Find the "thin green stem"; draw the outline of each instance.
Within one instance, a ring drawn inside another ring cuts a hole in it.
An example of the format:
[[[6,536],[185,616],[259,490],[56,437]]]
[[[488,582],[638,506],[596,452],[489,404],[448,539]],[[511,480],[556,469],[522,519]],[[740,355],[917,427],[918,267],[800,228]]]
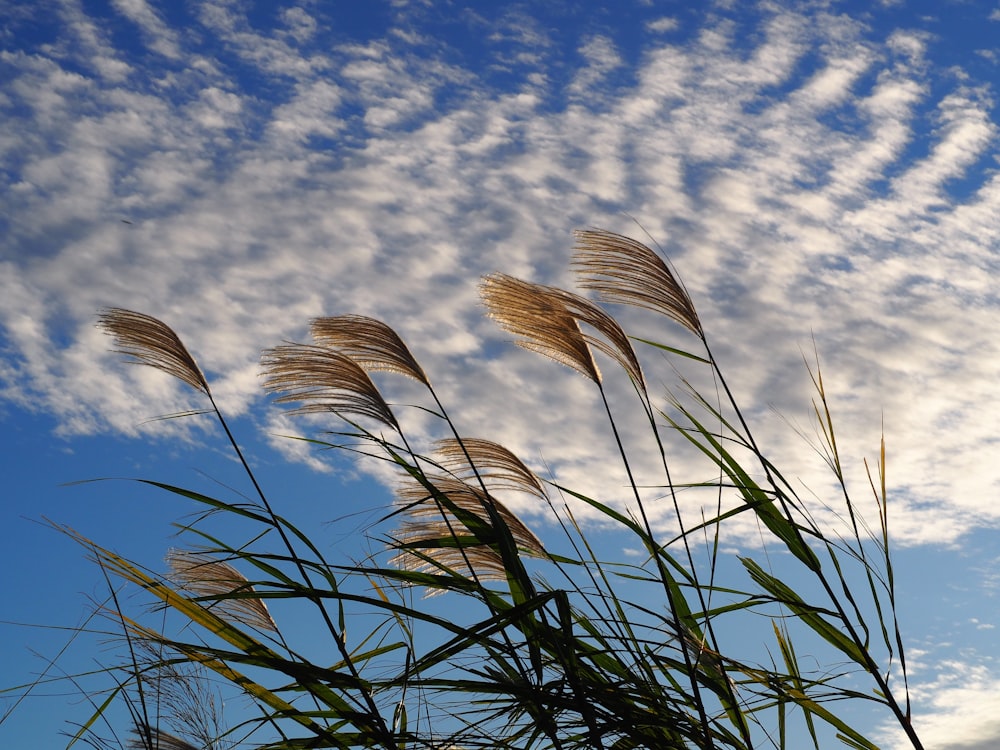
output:
[[[676,597],[677,595],[668,582],[672,577],[663,562],[655,542],[655,538],[636,482],[604,388],[598,382],[598,387],[614,438],[628,478],[647,537],[644,541],[650,554],[655,560],[670,610],[676,635],[683,658],[704,738],[705,746],[708,750],[714,750],[715,745],[695,669],[690,656],[686,635],[686,628],[682,622]]]

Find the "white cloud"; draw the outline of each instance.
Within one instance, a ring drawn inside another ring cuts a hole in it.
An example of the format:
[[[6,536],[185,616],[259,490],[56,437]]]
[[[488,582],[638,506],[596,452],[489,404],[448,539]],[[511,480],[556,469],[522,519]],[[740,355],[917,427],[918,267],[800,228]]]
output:
[[[169,59],[176,60],[181,58],[181,49],[178,32],[168,27],[159,14],[144,0],[113,0],[114,7],[133,22],[140,27],[151,49]]]
[[[923,64],[927,44],[926,35],[918,32],[903,30],[897,30],[891,34],[887,41],[887,47],[910,63],[916,65]]]
[[[656,33],[663,33],[675,30],[679,27],[679,23],[676,18],[668,17],[663,17],[646,23],[646,28],[650,31]]]
[[[1000,679],[993,668],[978,663],[950,660],[937,665],[935,679],[921,683],[913,692],[914,699],[920,701],[922,710],[915,717],[914,726],[925,746],[941,750],[988,750],[996,747],[1000,739],[1000,720],[996,713],[996,705],[1000,698]],[[902,750],[913,746],[896,730],[885,729],[882,740],[892,750]]]
[[[383,317],[403,333],[455,410],[461,429],[505,442],[534,464],[618,498],[628,497],[602,418],[589,421],[597,396],[580,377],[510,347],[478,310],[477,276],[496,269],[548,283],[572,284],[567,268],[572,228],[596,224],[640,236],[627,211],[665,245],[691,289],[717,352],[767,444],[819,493],[828,481],[769,403],[800,423],[808,421],[810,393],[799,350],[818,340],[851,481],[864,493],[862,455],[874,456],[885,414],[894,531],[904,543],[953,542],[976,524],[997,522],[998,472],[976,458],[992,436],[997,365],[995,276],[1000,178],[980,171],[996,140],[988,98],[968,85],[931,100],[925,38],[901,32],[880,40],[842,18],[774,12],[760,23],[749,49],[733,22],[709,21],[687,44],[650,42],[628,86],[611,87],[607,75],[625,64],[609,39],[589,34],[575,45],[586,61],[558,91],[548,76],[552,42],[532,20],[510,15],[499,29],[469,23],[496,50],[495,67],[524,75],[511,91],[492,91],[472,72],[416,53],[396,34],[362,45],[323,46],[322,28],[305,11],[286,10],[287,33],[257,31],[232,3],[201,5],[202,32],[239,60],[223,67],[138,0],[115,6],[166,49],[199,66],[166,79],[117,53],[75,5],[65,24],[87,38],[85,74],[44,51],[3,54],[11,131],[0,142],[12,218],[6,242],[0,316],[11,350],[0,371],[5,397],[57,414],[65,431],[129,430],[143,418],[189,407],[188,399],[148,371],[114,369],[91,325],[93,312],[106,304],[141,308],[175,326],[208,371],[232,414],[259,407],[254,365],[260,348],[303,335],[310,317],[351,311]],[[627,442],[647,440],[625,383],[604,365]],[[625,310],[623,320],[669,345],[693,346],[679,329]],[[391,401],[421,404],[421,393],[388,379]],[[663,482],[653,460],[635,466],[647,483]],[[423,412],[405,412],[418,433],[433,427]],[[131,72],[108,77],[104,60],[117,60]],[[680,475],[700,479],[706,470],[678,462]],[[966,178],[974,184],[957,198],[951,185]],[[651,380],[674,383],[666,363]]]
[[[587,96],[591,94],[592,87],[604,78],[608,73],[622,65],[622,60],[611,40],[602,36],[594,36],[586,41],[580,48],[580,53],[587,63],[578,73],[568,88],[569,92],[579,96]]]
[[[88,16],[79,0],[59,0],[59,12],[66,25],[67,34],[65,39],[60,41],[60,46],[65,45],[67,54],[88,64],[91,70],[97,72],[100,78],[111,83],[123,82],[131,71],[131,66],[119,58],[111,44],[106,33]]]
[[[278,139],[288,138],[298,142],[305,142],[311,137],[319,137],[332,138],[344,128],[345,122],[338,116],[337,111],[342,101],[340,89],[335,84],[325,81],[319,80],[300,83],[296,85],[294,95],[287,103],[275,108],[272,118],[268,126],[270,133]]]
[[[235,126],[239,121],[238,116],[243,109],[243,102],[238,95],[211,86],[199,92],[199,101],[191,105],[187,113],[190,118],[199,125],[206,129],[222,129]]]
[[[281,14],[283,20],[288,27],[290,33],[298,43],[303,43],[313,38],[316,33],[318,26],[316,19],[309,15],[304,9],[296,7],[291,7],[283,10]]]

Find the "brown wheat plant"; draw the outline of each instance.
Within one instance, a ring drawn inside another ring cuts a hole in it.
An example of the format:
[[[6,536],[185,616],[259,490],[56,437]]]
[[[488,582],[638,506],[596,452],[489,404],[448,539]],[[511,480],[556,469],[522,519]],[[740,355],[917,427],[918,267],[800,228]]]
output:
[[[375,552],[327,560],[322,540],[292,523],[270,502],[214,400],[209,382],[176,333],[157,318],[122,309],[105,309],[97,322],[128,359],[179,379],[200,393],[246,472],[251,499],[232,502],[173,485],[147,482],[188,499],[208,517],[239,519],[239,535],[211,532],[198,522],[183,526],[188,548],[170,550],[164,571],[152,572],[67,528],[107,577],[111,594],[101,610],[123,642],[122,662],[107,665],[108,693],[89,696],[93,710],[72,737],[98,747],[186,750],[216,748],[587,748],[628,749],[797,747],[835,736],[850,748],[875,748],[847,717],[858,702],[875,703],[921,749],[911,721],[903,645],[895,615],[883,449],[873,483],[875,520],[869,525],[847,490],[821,374],[813,369],[816,417],[849,533],[826,530],[757,442],[714,355],[691,298],[668,262],[641,242],[592,228],[577,233],[573,262],[580,294],[493,272],[481,281],[486,313],[519,344],[581,374],[600,395],[604,411],[594,415],[615,439],[631,496],[626,506],[541,477],[509,449],[481,436],[461,434],[425,371],[393,328],[371,317],[344,315],[311,321],[311,343],[285,343],[263,352],[263,388],[294,413],[328,418],[334,430],[311,442],[389,464],[398,475],[394,507],[368,530]],[[661,491],[673,513],[671,534],[652,514],[618,430],[626,407],[648,424]],[[388,400],[372,378],[407,377],[424,389],[441,436],[428,450],[417,449]],[[698,485],[721,498],[716,513],[689,518],[671,472],[671,456],[681,446],[701,457],[710,480]],[[709,395],[681,382],[678,397],[652,392],[636,345],[660,365],[683,360],[718,385]],[[764,536],[761,550],[783,550],[764,564],[748,554],[736,570],[722,564],[719,539],[727,524],[753,518]],[[600,517],[646,555],[640,563],[607,559],[596,549],[581,511]],[[621,304],[664,321],[664,336],[690,343],[670,345],[631,337],[608,310]],[[634,404],[612,408],[598,360],[622,371],[635,390]],[[750,659],[735,636],[744,621],[768,621],[772,644]],[[226,724],[212,697],[219,684],[246,697],[254,708]],[[294,643],[281,612],[309,621],[327,642],[318,661],[316,643]],[[530,528],[511,508],[514,494],[529,497],[552,516]],[[110,736],[98,727],[116,702],[128,706],[131,725]],[[160,608],[133,611],[117,594],[122,584],[137,587]],[[805,670],[797,655],[807,650],[829,656],[829,663]]]

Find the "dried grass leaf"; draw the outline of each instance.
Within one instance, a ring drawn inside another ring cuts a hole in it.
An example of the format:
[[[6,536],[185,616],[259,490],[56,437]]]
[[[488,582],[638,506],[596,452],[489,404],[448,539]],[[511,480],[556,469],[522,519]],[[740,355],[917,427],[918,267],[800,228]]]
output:
[[[273,620],[264,601],[253,594],[254,589],[244,575],[227,563],[196,552],[175,549],[168,552],[167,559],[171,580],[180,587],[198,597],[219,597],[212,607],[216,612],[220,611],[235,621],[263,630],[278,632],[277,625]]]
[[[390,326],[376,319],[359,315],[342,315],[316,319],[311,322],[311,335],[319,343],[343,352],[365,369],[387,371],[406,375],[428,386],[429,381],[418,363],[397,333]]]
[[[292,412],[301,413],[330,412],[372,418],[398,431],[398,424],[389,407],[363,368],[346,355],[321,346],[301,344],[288,344],[266,349],[261,358],[265,390],[272,393],[284,393],[276,399],[276,403],[300,403]]]
[[[703,331],[695,308],[686,290],[662,258],[645,245],[625,236],[601,229],[577,230],[573,267],[580,279],[581,287],[596,290],[604,301],[641,307],[666,315],[702,338]]]
[[[97,326],[113,337],[118,353],[125,355],[134,363],[150,366],[183,381],[206,395],[211,395],[206,379],[195,361],[174,331],[160,320],[144,314],[121,308],[108,308],[99,313]]]

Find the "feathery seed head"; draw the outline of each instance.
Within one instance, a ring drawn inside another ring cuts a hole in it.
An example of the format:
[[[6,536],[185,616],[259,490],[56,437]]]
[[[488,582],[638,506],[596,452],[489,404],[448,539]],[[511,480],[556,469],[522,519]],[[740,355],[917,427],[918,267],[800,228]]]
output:
[[[613,317],[589,300],[576,294],[556,288],[549,288],[551,293],[559,299],[578,323],[582,323],[600,333],[603,338],[594,336],[584,331],[583,335],[585,340],[619,364],[639,387],[645,390],[644,379],[639,362],[628,336]]]
[[[590,349],[591,345],[610,357],[622,367],[640,388],[645,389],[641,367],[627,335],[612,317],[586,298],[559,288],[530,283],[498,273],[485,276],[481,286],[482,296],[490,315],[502,328],[521,337],[516,343],[523,347],[540,353],[577,370],[599,384],[602,377]],[[597,337],[581,329],[581,323],[602,335]]]
[[[341,315],[316,319],[311,322],[311,334],[318,343],[337,350],[348,356],[366,370],[387,371],[406,375],[428,386],[429,381],[418,363],[397,333],[390,326],[376,319],[359,315]]]
[[[687,292],[664,260],[645,245],[622,235],[598,229],[576,231],[575,255],[573,265],[583,287],[597,291],[604,301],[638,306],[663,314],[679,323],[702,338],[703,331],[695,308]]]
[[[398,424],[391,410],[363,368],[348,356],[321,346],[301,344],[287,344],[265,350],[261,359],[265,390],[272,393],[283,393],[276,399],[276,403],[300,403],[293,411],[297,413],[331,412],[370,418],[398,431]]]
[[[471,577],[470,564],[479,580],[506,580],[506,570],[501,556],[489,542],[480,538],[470,525],[460,520],[460,515],[469,514],[485,525],[492,526],[487,507],[492,508],[510,533],[518,547],[526,555],[543,558],[546,553],[541,542],[521,520],[501,502],[481,489],[452,476],[432,475],[426,479],[435,488],[433,493],[417,480],[407,479],[397,488],[396,499],[406,517],[395,535],[396,543],[392,546],[399,552],[391,559],[391,563],[407,570],[437,573],[449,570]]]
[[[150,366],[179,379],[206,395],[210,395],[208,383],[197,364],[177,335],[170,327],[157,319],[144,314],[120,308],[108,308],[99,313],[97,326],[113,337],[118,353],[126,355],[131,362]]]
[[[590,349],[577,321],[550,287],[523,281],[499,272],[495,272],[484,277],[480,286],[481,296],[490,316],[500,327],[518,337],[515,342],[523,348],[540,353],[579,372],[597,384],[601,383],[601,375]]]
[[[173,549],[168,552],[167,559],[171,579],[179,586],[197,596],[217,600],[211,606],[236,621],[263,630],[277,632],[278,628],[272,618],[264,601],[255,595],[253,587],[243,575],[228,563],[191,551]]]
[[[447,438],[434,443],[434,457],[438,466],[460,479],[470,483],[477,475],[490,490],[514,490],[528,493],[544,499],[546,495],[540,480],[518,457],[505,447],[492,441],[478,438]]]

